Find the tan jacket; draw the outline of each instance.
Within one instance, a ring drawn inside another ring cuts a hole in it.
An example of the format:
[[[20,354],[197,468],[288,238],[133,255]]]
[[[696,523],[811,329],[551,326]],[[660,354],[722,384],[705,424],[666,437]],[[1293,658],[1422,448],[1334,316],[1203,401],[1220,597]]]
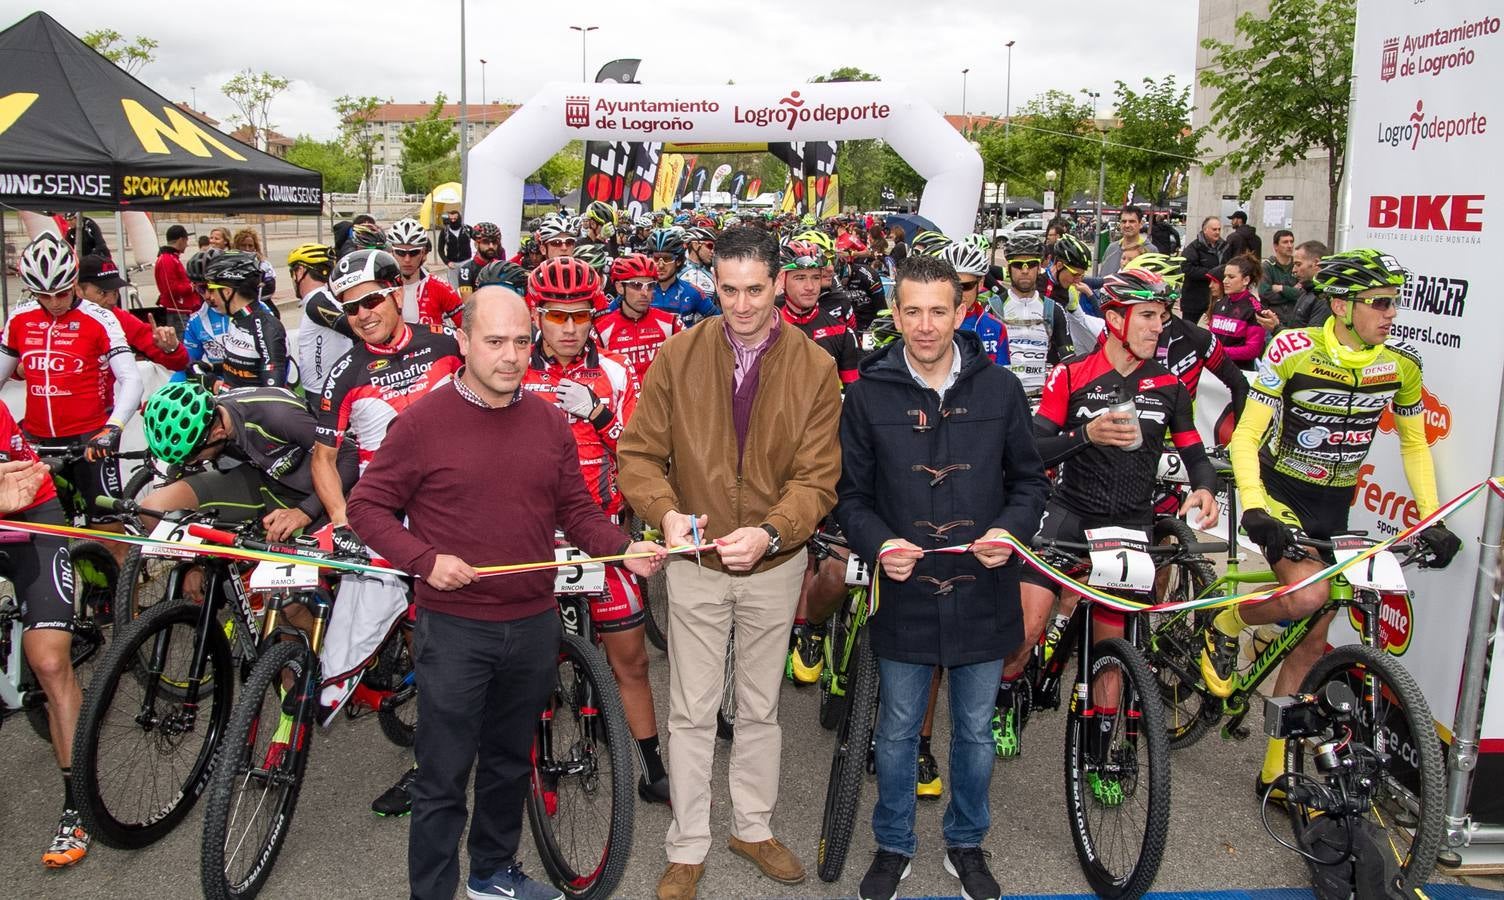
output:
[[[755,566],[758,572],[797,554],[835,502],[835,486],[841,472],[839,443],[840,387],[833,358],[796,328],[784,327],[764,355],[739,472],[732,409],[733,354],[720,317],[712,317],[666,341],[647,372],[638,405],[618,444],[620,491],[646,523],[659,527],[667,511],[708,516],[705,537],[715,539],[742,527],[772,524],[780,534],[783,551]],[[704,554],[704,565],[722,568],[715,554]]]

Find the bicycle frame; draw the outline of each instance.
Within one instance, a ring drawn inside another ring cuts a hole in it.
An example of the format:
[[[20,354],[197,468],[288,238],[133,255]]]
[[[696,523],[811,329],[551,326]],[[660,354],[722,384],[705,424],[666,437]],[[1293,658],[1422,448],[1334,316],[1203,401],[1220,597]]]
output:
[[[845,611],[838,611],[836,615],[851,615],[851,624],[840,647],[835,647],[831,640],[824,641],[825,671],[829,673],[829,691],[832,696],[843,697],[847,694],[847,682],[850,672],[850,665],[860,631],[864,628],[868,617],[867,588],[860,586],[849,586],[848,599]]]

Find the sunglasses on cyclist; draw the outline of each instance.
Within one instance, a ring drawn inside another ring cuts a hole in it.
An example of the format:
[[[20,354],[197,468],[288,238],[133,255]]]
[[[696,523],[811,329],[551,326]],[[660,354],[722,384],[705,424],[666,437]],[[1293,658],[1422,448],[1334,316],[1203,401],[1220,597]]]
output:
[[[401,248],[392,248],[393,255],[399,257],[415,257],[421,255],[427,251],[423,248],[413,248],[409,249]]]
[[[801,256],[793,259],[782,267],[784,271],[788,271],[804,269],[823,269],[826,264],[822,256]]]
[[[624,289],[634,289],[644,291],[651,290],[657,282],[652,280],[642,279],[635,279],[618,282]]]
[[[1040,259],[1022,259],[1018,260],[1009,260],[1009,269],[1020,269],[1037,268],[1040,264]]]
[[[1395,307],[1398,299],[1397,295],[1384,295],[1372,297],[1355,297],[1349,298],[1356,302],[1366,304],[1378,311],[1385,312]]]
[[[970,293],[978,290],[981,283],[981,280],[963,280],[958,283],[960,283],[960,287],[963,293]]]
[[[32,296],[39,300],[56,300],[65,297],[71,297],[74,289],[70,288],[53,292],[43,292],[31,291]]]
[[[550,308],[540,308],[539,312],[543,320],[554,325],[563,325],[569,322],[579,325],[589,324],[593,318],[593,312],[587,309],[570,311]]]
[[[398,289],[394,287],[376,289],[366,294],[361,297],[338,303],[344,316],[352,316],[357,315],[360,309],[375,310],[392,294]]]
[[[572,238],[555,238],[545,242],[548,246],[555,247],[574,247],[577,243],[576,239]]]

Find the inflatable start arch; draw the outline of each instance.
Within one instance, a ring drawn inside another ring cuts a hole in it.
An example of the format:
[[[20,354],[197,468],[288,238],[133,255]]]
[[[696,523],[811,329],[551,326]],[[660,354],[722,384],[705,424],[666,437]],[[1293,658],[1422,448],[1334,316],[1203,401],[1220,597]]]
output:
[[[950,235],[971,232],[982,185],[982,162],[976,151],[938,112],[900,86],[881,82],[803,83],[794,86],[593,84],[549,84],[469,151],[466,220],[501,222],[504,231],[521,221],[523,180],[571,140],[688,143],[818,141],[879,138],[886,142],[926,180],[919,211]]]

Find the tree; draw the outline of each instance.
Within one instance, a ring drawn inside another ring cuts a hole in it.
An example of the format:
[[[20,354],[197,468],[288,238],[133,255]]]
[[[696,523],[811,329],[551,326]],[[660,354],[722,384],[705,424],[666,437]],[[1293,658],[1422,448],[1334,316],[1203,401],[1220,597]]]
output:
[[[841,142],[836,160],[842,206],[853,206],[860,209],[874,209],[879,206],[883,175],[883,142],[875,139],[854,139]],[[827,74],[815,76],[808,80],[812,83],[868,82],[881,80],[878,76],[853,66],[844,66],[833,69]]]
[[[1356,12],[1354,0],[1271,0],[1266,19],[1246,12],[1235,21],[1236,45],[1209,38],[1201,43],[1211,54],[1210,64],[1201,74],[1202,84],[1219,92],[1210,107],[1211,123],[1231,147],[1208,170],[1225,167],[1242,178],[1242,193],[1249,195],[1261,185],[1268,169],[1299,163],[1317,150],[1327,156],[1328,206],[1327,244],[1334,246],[1338,202],[1346,146]]]
[[[306,135],[301,135],[295,139],[286,156],[288,162],[320,172],[323,176],[325,191],[331,193],[351,193],[358,189],[362,173],[362,160],[351,152],[343,142],[338,140],[318,141]]]
[[[438,184],[458,180],[460,165],[458,151],[459,134],[453,123],[442,116],[446,95],[441,91],[435,98],[428,115],[403,127],[400,134],[403,147],[401,172],[404,183],[409,189],[422,192]]]
[[[111,29],[101,29],[88,32],[82,37],[83,42],[109,60],[133,75],[146,65],[155,61],[155,51],[159,44],[156,40],[143,36],[137,36],[134,40],[127,42],[123,35]]]
[[[1042,195],[1045,190],[1055,189],[1062,205],[1077,191],[1095,194],[1101,141],[1093,123],[1091,105],[1062,90],[1052,89],[1026,102],[1014,116],[1011,129],[994,124],[973,131],[967,136],[977,143],[983,160],[985,181],[1006,181],[1010,195]],[[1046,177],[1051,170],[1057,175],[1053,181]]]
[[[1186,167],[1200,157],[1200,142],[1206,128],[1192,130],[1191,125],[1190,85],[1177,86],[1173,75],[1161,81],[1143,78],[1143,93],[1134,90],[1121,81],[1116,82],[1115,98],[1121,127],[1110,135],[1107,154],[1111,174],[1117,179],[1126,179],[1137,186],[1137,195],[1156,198],[1168,175]]]
[[[265,72],[254,73],[248,68],[237,73],[228,81],[221,86],[221,91],[236,105],[237,113],[233,118],[250,128],[252,146],[265,151],[267,134],[272,128],[269,116],[270,103],[290,85],[288,79]]]
[[[583,141],[572,141],[557,152],[526,180],[541,183],[557,196],[562,196],[580,186],[583,174],[584,146]]]
[[[340,122],[340,141],[362,164],[361,170],[366,189],[366,210],[370,211],[370,192],[373,163],[372,157],[373,149],[380,136],[370,125],[381,102],[377,97],[344,95],[334,100],[334,107]]]
[[[808,80],[812,83],[827,83],[850,82],[880,81],[880,77],[853,66],[845,66],[834,69],[828,74],[815,76]]]

